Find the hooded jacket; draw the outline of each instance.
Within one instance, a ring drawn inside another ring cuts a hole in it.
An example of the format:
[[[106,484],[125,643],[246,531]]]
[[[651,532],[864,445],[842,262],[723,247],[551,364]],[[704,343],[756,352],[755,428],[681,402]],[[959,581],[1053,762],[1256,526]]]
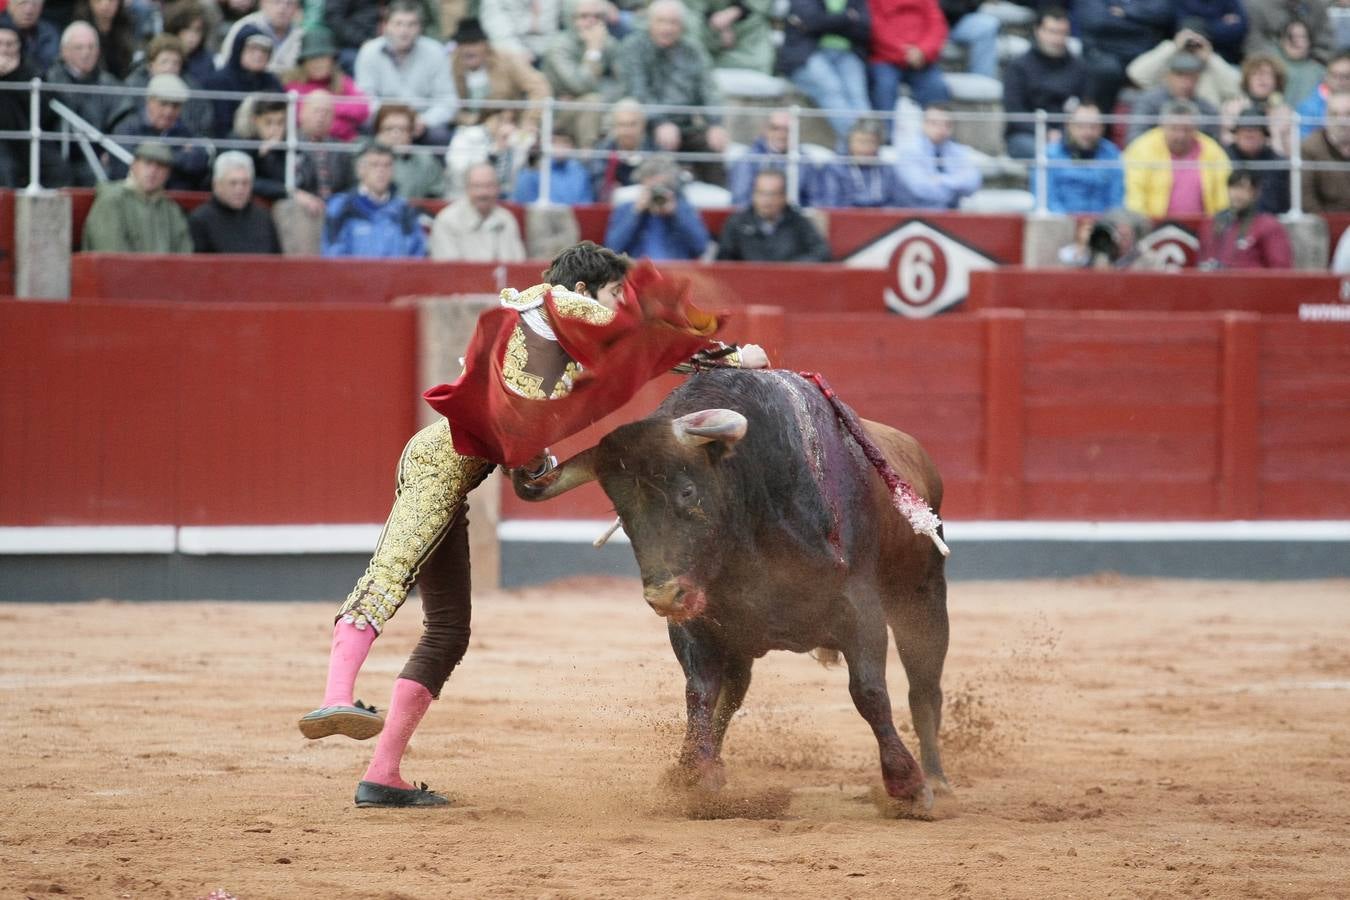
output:
[[[283,94],[283,86],[276,76],[270,72],[248,72],[241,67],[241,59],[246,43],[251,36],[258,35],[266,36],[262,30],[252,25],[245,25],[238,33],[226,65],[204,81],[203,87],[208,90],[246,93],[261,92]],[[216,137],[229,136],[233,126],[234,115],[243,98],[213,100],[214,111],[212,133]]]

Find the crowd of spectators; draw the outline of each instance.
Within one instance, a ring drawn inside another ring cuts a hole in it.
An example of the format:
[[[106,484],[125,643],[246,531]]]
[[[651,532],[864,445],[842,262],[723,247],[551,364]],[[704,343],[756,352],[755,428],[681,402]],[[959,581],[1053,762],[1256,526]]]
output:
[[[806,161],[793,175],[798,205],[954,209],[982,187],[981,156],[954,136],[951,69],[1002,81],[1006,152],[1019,161],[1036,157],[1035,111],[1052,114],[1044,160],[1031,176],[1053,212],[1092,216],[1121,206],[1150,217],[1231,215],[1240,230],[1250,215],[1286,213],[1292,201],[1287,157],[1296,143],[1303,157],[1302,206],[1312,212],[1350,210],[1350,175],[1315,163],[1350,163],[1350,55],[1336,25],[1350,22],[1350,0],[1072,0],[1061,6],[1023,0],[1035,13],[1028,50],[1001,58],[1000,19],[975,0],[460,0],[48,0],[8,0],[0,14],[0,84],[43,78],[42,128],[61,128],[56,100],[114,143],[45,142],[39,158],[44,185],[100,186],[96,205],[148,223],[164,216],[164,190],[211,190],[212,198],[185,232],[201,253],[244,245],[275,253],[286,242],[259,226],[253,199],[270,204],[278,222],[312,232],[324,255],[418,255],[512,259],[523,253],[519,229],[501,201],[562,203],[612,203],[608,240],[613,248],[662,259],[713,255],[712,240],[687,193],[692,181],[726,188],[737,211],[715,243],[718,258],[817,259],[825,246],[811,220],[787,200],[790,116],[770,110],[750,147],[733,147],[723,116],[718,68],[781,75],[828,113],[833,155]],[[19,186],[30,180],[27,142],[0,140],[0,185]],[[2,92],[0,128],[29,129],[27,93]],[[885,127],[904,93],[921,111],[909,129]],[[544,134],[543,99],[592,102],[593,109],[560,111]],[[186,246],[176,227],[147,231],[147,250]],[[295,91],[298,152],[288,151],[286,91]],[[434,223],[409,200],[450,200]],[[1233,184],[1254,194],[1242,210],[1230,194]],[[144,97],[98,91],[119,85],[141,87]],[[118,231],[104,226],[95,246]]]

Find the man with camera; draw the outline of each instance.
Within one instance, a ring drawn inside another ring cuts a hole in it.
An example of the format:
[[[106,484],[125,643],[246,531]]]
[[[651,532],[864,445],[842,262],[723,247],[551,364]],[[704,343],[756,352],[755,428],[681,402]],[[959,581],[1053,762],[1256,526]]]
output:
[[[1145,90],[1156,88],[1167,80],[1171,61],[1178,52],[1186,52],[1200,63],[1194,89],[1188,99],[1198,99],[1216,107],[1242,96],[1241,74],[1238,69],[1226,61],[1212,46],[1205,21],[1194,16],[1182,19],[1179,29],[1173,38],[1163,41],[1151,50],[1132,61],[1127,68],[1127,73],[1133,82]]]
[[[605,236],[605,244],[609,249],[635,257],[647,257],[654,260],[699,258],[707,248],[710,236],[697,211],[684,199],[679,190],[680,169],[670,157],[652,157],[643,162],[635,173],[639,186],[634,201],[617,204],[612,210]]]

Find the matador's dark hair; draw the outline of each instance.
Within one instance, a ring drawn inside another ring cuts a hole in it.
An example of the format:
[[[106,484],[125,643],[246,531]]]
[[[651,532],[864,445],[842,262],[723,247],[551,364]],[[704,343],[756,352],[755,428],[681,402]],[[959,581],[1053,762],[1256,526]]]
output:
[[[632,265],[632,261],[627,255],[617,253],[588,240],[565,249],[552,260],[549,268],[542,273],[544,280],[551,284],[564,286],[571,290],[578,281],[583,283],[591,297],[596,298],[603,287],[611,282],[624,279]]]

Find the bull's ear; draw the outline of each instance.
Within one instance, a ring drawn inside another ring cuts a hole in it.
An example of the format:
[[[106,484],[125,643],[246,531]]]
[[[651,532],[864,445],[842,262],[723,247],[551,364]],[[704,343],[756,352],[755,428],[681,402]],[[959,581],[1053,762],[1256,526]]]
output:
[[[694,412],[673,420],[671,426],[675,439],[684,446],[696,447],[715,441],[720,442],[729,447],[744,437],[747,431],[748,423],[744,415],[730,409],[714,408]]]

